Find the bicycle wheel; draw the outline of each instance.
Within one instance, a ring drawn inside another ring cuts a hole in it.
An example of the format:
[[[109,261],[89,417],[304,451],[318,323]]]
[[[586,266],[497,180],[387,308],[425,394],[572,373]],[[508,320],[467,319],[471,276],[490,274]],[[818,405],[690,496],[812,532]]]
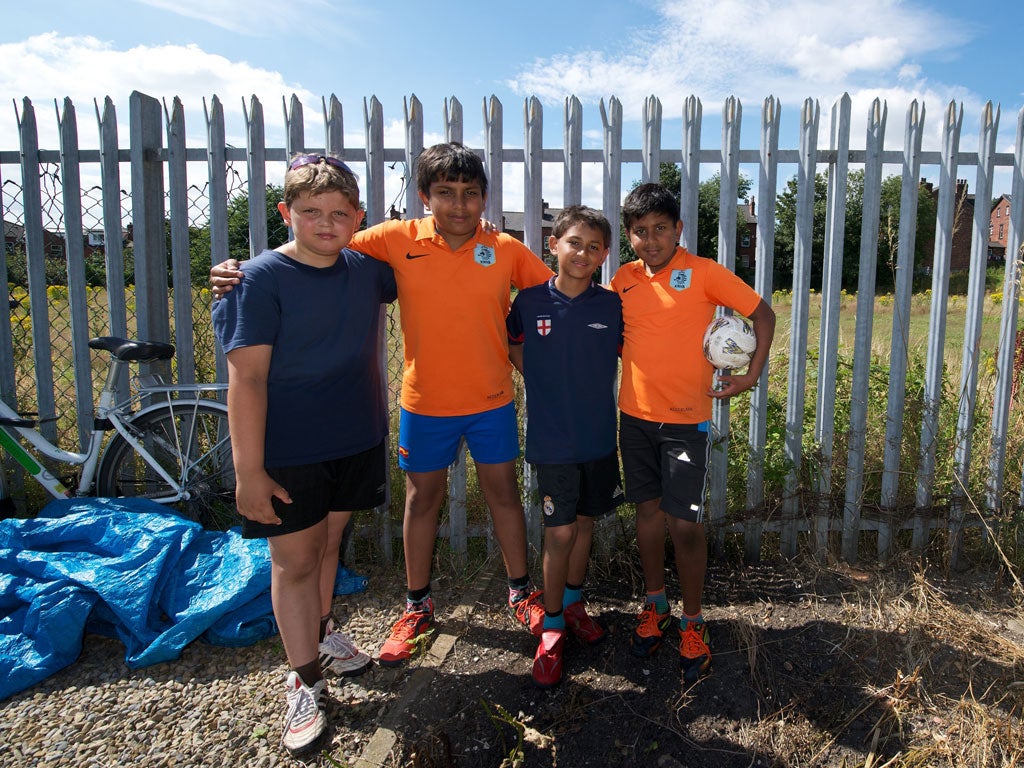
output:
[[[164,503],[172,503],[187,517],[210,529],[225,530],[241,523],[234,501],[235,479],[226,407],[214,401],[177,400],[137,414],[127,426],[165,472],[177,481],[185,498],[171,502],[180,492],[162,478],[122,435],[116,434],[107,446],[98,472],[97,495],[149,498]]]

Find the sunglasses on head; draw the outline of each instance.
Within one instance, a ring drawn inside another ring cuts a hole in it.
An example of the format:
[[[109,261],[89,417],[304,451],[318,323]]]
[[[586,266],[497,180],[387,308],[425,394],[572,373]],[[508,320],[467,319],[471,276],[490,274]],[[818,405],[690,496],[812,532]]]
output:
[[[329,156],[317,154],[300,155],[291,160],[288,166],[289,171],[311,164],[318,164],[322,162],[351,174],[351,170],[344,162],[337,158]]]

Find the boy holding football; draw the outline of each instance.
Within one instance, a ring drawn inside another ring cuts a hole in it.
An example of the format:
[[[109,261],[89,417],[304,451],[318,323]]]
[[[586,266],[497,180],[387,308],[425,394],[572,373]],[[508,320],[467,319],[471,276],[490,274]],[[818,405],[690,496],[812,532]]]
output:
[[[710,668],[709,634],[700,607],[708,554],[703,522],[712,399],[729,398],[755,386],[767,360],[775,326],[775,313],[762,298],[732,272],[710,259],[697,257],[678,245],[683,226],[678,202],[667,189],[654,183],[638,185],[623,201],[622,220],[637,260],[621,266],[610,285],[622,300],[624,325],[620,406],[620,443],[627,499],[637,507],[637,539],[647,596],[630,644],[633,654],[645,658],[656,652],[673,621],[664,586],[664,538],[666,525],[673,543],[683,602],[679,630],[679,651],[684,685],[695,681]],[[703,333],[721,305],[750,318],[758,341],[746,373],[719,377],[719,388],[713,387],[713,370],[702,351]]]

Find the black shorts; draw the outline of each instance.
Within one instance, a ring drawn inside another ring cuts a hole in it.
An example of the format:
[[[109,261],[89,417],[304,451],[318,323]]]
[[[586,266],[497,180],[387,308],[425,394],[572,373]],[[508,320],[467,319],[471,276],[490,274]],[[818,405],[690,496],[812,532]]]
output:
[[[385,499],[386,459],[385,444],[383,440],[379,445],[358,454],[318,463],[267,469],[268,474],[290,493],[292,504],[286,504],[275,498],[271,500],[275,511],[282,521],[280,525],[263,524],[243,518],[242,531],[243,538],[267,538],[300,531],[316,525],[332,511],[348,511],[370,509],[383,503]]]
[[[652,422],[620,413],[620,449],[622,457],[627,501],[638,503],[661,498],[660,508],[666,513],[674,517],[697,523],[703,522],[709,448],[708,423],[694,424],[673,424]]]
[[[578,516],[599,517],[613,510],[624,500],[620,477],[617,452],[613,452],[602,459],[578,464],[552,464],[536,465],[539,494],[542,502],[543,522],[547,528],[572,524]]]

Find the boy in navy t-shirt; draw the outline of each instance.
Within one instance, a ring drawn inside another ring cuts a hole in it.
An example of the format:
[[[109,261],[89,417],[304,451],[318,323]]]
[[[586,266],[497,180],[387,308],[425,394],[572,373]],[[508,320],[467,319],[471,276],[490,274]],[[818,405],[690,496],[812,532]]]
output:
[[[551,687],[561,680],[563,647],[568,630],[587,645],[603,640],[607,632],[586,613],[581,593],[589,560],[595,518],[612,511],[622,500],[616,441],[616,414],[615,391],[622,334],[622,311],[618,295],[592,282],[593,275],[607,257],[611,236],[610,224],[598,211],[581,206],[566,207],[554,224],[548,247],[558,260],[558,274],[544,284],[520,291],[507,318],[511,361],[524,376],[528,411],[525,458],[536,466],[545,527],[543,561],[545,618],[531,676],[539,687]]]
[[[333,623],[330,613],[341,536],[352,510],[371,508],[383,503],[385,486],[387,410],[380,378],[379,304],[394,301],[397,291],[394,274],[389,266],[346,248],[362,220],[357,181],[346,165],[333,156],[301,155],[294,158],[285,177],[284,200],[278,206],[285,224],[292,228],[294,240],[245,263],[243,283],[213,307],[214,329],[227,355],[229,423],[236,476],[236,502],[243,519],[243,536],[268,538],[272,563],[271,588],[272,604],[290,667],[286,685],[287,712],[282,744],[293,754],[314,748],[325,730],[323,666],[343,675],[360,674],[371,662]]]

